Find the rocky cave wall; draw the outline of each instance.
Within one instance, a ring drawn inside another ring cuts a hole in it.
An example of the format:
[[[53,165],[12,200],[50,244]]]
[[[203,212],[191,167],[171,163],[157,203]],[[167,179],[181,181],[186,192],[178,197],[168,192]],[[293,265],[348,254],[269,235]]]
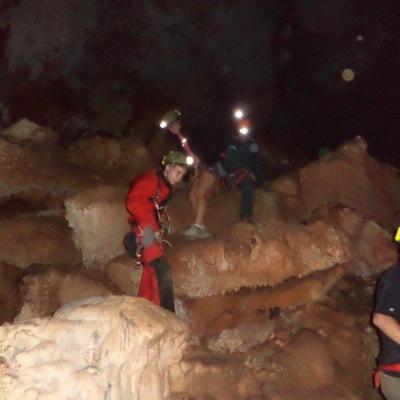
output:
[[[210,240],[186,242],[176,233],[190,221],[190,207],[183,192],[178,192],[169,208],[173,223],[172,246],[166,254],[172,265],[177,302],[178,318],[131,296],[136,295],[140,275],[120,243],[128,227],[123,202],[130,179],[137,173],[156,164],[147,147],[136,138],[84,140],[65,150],[57,146],[57,133],[25,120],[5,130],[0,139],[0,188],[2,209],[0,220],[2,326],[0,330],[0,382],[2,399],[102,398],[107,394],[112,399],[170,398],[248,399],[265,398],[296,399],[309,398],[374,399],[376,395],[371,388],[368,379],[378,345],[368,317],[373,285],[377,275],[396,262],[398,253],[391,240],[391,230],[399,223],[400,184],[398,171],[371,158],[362,138],[355,138],[324,158],[272,182],[269,191],[256,190],[255,225],[237,222],[238,194],[228,189],[218,190],[213,197],[206,223],[214,235]],[[133,366],[127,362],[133,358],[138,360]],[[59,384],[65,381],[72,382],[74,386]],[[52,368],[47,379],[41,376]],[[143,376],[152,383],[146,385]]]

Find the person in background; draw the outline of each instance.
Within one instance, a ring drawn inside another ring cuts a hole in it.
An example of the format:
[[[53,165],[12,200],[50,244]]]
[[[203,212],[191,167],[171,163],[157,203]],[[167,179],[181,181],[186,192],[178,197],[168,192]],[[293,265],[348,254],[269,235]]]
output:
[[[378,330],[380,345],[380,350],[378,358],[378,367],[375,373],[375,387],[379,387],[387,400],[400,400],[400,264],[398,263],[386,271],[381,278],[378,283],[375,294],[375,305],[373,313],[372,321],[374,325]],[[396,231],[394,239],[398,244],[400,241],[400,226]]]
[[[174,186],[178,185],[182,180],[188,169],[187,155],[182,152],[171,151],[164,157],[161,169],[147,171],[134,179],[129,189],[126,199],[126,208],[130,215],[129,219],[136,242],[136,255],[143,265],[143,269],[138,296],[145,298],[162,307],[172,312],[175,310],[174,303],[173,283],[172,281],[170,267],[164,255],[163,242],[165,216],[166,218],[165,208]]]
[[[192,224],[180,234],[189,239],[205,239],[211,236],[205,227],[204,222],[208,204],[208,199],[212,192],[215,185],[219,180],[212,166],[206,165],[204,161],[197,155],[193,151],[190,146],[187,138],[182,132],[182,125],[181,121],[182,115],[178,110],[172,110],[165,113],[159,127],[168,129],[170,133],[177,137],[183,149],[188,156],[192,157],[194,165],[196,169],[196,175],[192,181],[188,192],[188,196],[191,206],[194,219]]]
[[[225,150],[222,155],[222,160],[214,167],[218,171],[218,175],[224,177],[230,186],[240,189],[241,195],[240,218],[243,221],[253,223],[254,193],[256,185],[261,186],[264,182],[264,173],[260,155],[260,148],[251,135],[251,125],[249,119],[239,118],[236,124],[236,131],[234,135],[230,140]]]

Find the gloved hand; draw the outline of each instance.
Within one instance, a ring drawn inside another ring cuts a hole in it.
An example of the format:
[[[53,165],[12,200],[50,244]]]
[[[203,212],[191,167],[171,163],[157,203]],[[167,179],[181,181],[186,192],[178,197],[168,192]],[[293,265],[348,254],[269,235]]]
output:
[[[143,246],[146,248],[150,246],[154,241],[161,242],[162,240],[161,235],[159,231],[154,231],[152,227],[148,226],[144,228],[143,229]]]

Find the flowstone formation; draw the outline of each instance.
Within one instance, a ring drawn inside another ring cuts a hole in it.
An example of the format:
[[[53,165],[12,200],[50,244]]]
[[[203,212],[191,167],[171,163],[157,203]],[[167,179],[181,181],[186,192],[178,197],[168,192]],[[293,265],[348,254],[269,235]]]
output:
[[[89,136],[64,149],[57,144],[58,133],[26,120],[22,120],[0,134],[0,321],[0,399],[64,400],[75,399],[259,400],[263,399],[300,400],[308,399],[377,400],[369,380],[379,343],[369,321],[374,284],[379,274],[397,261],[397,250],[391,239],[391,229],[400,223],[400,188],[399,171],[379,163],[368,155],[365,142],[358,137],[323,158],[272,182],[269,190],[256,189],[254,217],[256,224],[239,223],[239,192],[229,188],[215,188],[205,222],[213,237],[202,241],[185,241],[177,233],[191,222],[191,208],[184,190],[178,189],[168,207],[172,221],[171,248],[166,249],[174,280],[177,317],[136,297],[142,272],[124,251],[121,240],[129,228],[124,200],[131,179],[145,169],[157,166],[156,158],[174,146],[161,132],[152,139],[128,134],[122,139]]]
[[[179,370],[179,363],[190,339],[190,332],[186,324],[172,314],[139,298],[111,297],[96,297],[64,306],[51,318],[30,320],[13,325],[6,324],[0,327],[0,352],[1,356],[0,391],[0,400],[78,399],[83,400],[103,399],[116,400],[163,400],[170,394],[171,378],[170,369]]]

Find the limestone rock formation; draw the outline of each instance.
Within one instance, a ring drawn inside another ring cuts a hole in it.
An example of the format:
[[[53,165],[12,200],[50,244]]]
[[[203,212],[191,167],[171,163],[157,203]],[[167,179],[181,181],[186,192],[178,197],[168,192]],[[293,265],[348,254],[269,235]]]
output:
[[[41,273],[24,277],[21,289],[24,295],[22,308],[16,317],[14,322],[22,321],[30,319],[52,316],[60,307],[73,301],[85,299],[96,296],[101,296],[112,295],[111,291],[100,282],[96,282],[78,273],[72,273],[68,274],[53,270],[49,270],[44,273]]]
[[[31,121],[26,119],[21,119],[14,124],[9,127],[2,132],[2,136],[6,138],[10,141],[14,143],[20,143],[24,141],[29,141],[42,144],[47,143],[53,144],[57,142],[58,138],[58,133],[48,128],[42,127]]]
[[[73,236],[75,244],[82,252],[83,261],[87,265],[94,262],[105,263],[115,257],[124,253],[123,240],[124,236],[130,228],[128,221],[128,214],[124,206],[124,199],[128,188],[104,186],[100,186],[92,190],[86,191],[70,198],[65,202],[66,212],[66,218],[70,227],[73,229]]]
[[[21,270],[3,263],[1,263],[0,266],[0,325],[7,321],[12,321],[19,311],[23,300],[19,290],[19,285]]]
[[[225,234],[214,240],[199,241],[181,244],[169,257],[172,265],[177,294],[182,296],[201,297],[224,293],[244,287],[253,288],[264,286],[273,286],[288,278],[295,277],[300,278],[314,271],[327,269],[339,263],[343,263],[349,260],[350,256],[347,237],[340,231],[322,222],[317,222],[308,226],[288,225],[280,223],[272,224],[268,227],[240,223],[235,225]]]
[[[210,336],[221,332],[221,330],[232,329],[241,324],[250,313],[260,310],[288,309],[288,308],[324,300],[328,291],[341,279],[345,272],[345,268],[338,266],[307,276],[301,279],[291,279],[277,286],[250,291],[245,289],[237,293],[231,293],[183,300],[183,313],[192,324],[194,331],[201,336]]]
[[[108,276],[112,283],[120,289],[123,294],[128,295],[136,296],[137,295],[141,277],[142,272],[142,268],[136,266],[135,260],[134,260],[127,254],[123,254],[110,261],[106,266],[106,271]]]
[[[83,139],[65,151],[49,140],[46,144],[34,142],[34,135],[27,133],[32,124],[25,124],[0,142],[0,185],[1,319],[12,320],[22,306],[15,325],[0,326],[0,400],[89,399],[127,400],[188,399],[242,400],[257,399],[373,399],[368,386],[377,346],[375,335],[368,326],[373,283],[364,290],[364,283],[397,261],[397,251],[391,240],[390,229],[399,222],[400,198],[398,171],[378,163],[367,154],[365,144],[360,138],[345,144],[327,157],[273,182],[269,191],[256,189],[254,224],[238,223],[240,191],[230,189],[216,190],[206,216],[206,225],[214,237],[201,241],[187,241],[174,234],[193,221],[185,190],[177,191],[169,206],[172,223],[171,248],[165,251],[172,267],[178,315],[189,321],[202,340],[188,349],[189,340],[192,336],[189,325],[170,313],[134,297],[86,297],[116,293],[136,295],[141,273],[124,251],[121,240],[129,228],[124,202],[129,180],[139,171],[155,165],[156,156],[137,138],[111,139],[98,136]],[[356,297],[354,282],[362,282]],[[82,262],[91,269],[81,271]],[[58,216],[44,217],[55,210]],[[159,146],[161,155],[166,146]]]
[[[43,148],[28,144],[24,145],[10,143],[4,139],[0,139],[0,196],[5,196],[26,191],[32,189],[37,189],[45,191],[49,193],[68,195],[82,189],[93,186],[96,182],[96,177],[83,170],[79,171],[79,176],[76,170],[65,163],[63,153],[59,147],[55,146]]]
[[[379,225],[372,221],[367,221],[362,228],[358,244],[358,251],[361,255],[361,259],[369,265],[374,273],[382,272],[396,263],[397,259],[397,249],[393,244],[392,235],[388,232],[382,229]]]
[[[176,375],[180,374],[179,362],[190,341],[190,332],[185,324],[172,314],[144,300],[130,297],[114,297],[97,297],[69,304],[61,309],[50,319],[37,319],[13,325],[6,324],[0,327],[0,400],[82,399],[137,400],[163,400],[169,396],[171,388],[171,369]]]
[[[72,266],[81,263],[81,254],[72,241],[72,234],[66,223],[63,219],[56,217],[15,217],[6,219],[0,220],[0,260],[9,264],[21,268],[26,268],[34,264],[51,265],[63,265]]]
[[[400,207],[400,181],[395,170],[388,166],[380,164],[368,155],[366,142],[362,138],[358,137],[353,140],[344,144],[326,160],[320,160],[305,167],[299,171],[299,175],[301,196],[305,202],[307,208],[310,213],[319,205],[333,203],[359,210],[364,216],[391,230],[398,222],[397,218]]]
[[[383,271],[396,263],[398,256],[397,249],[393,242],[391,233],[386,230],[373,221],[367,219],[359,212],[353,209],[330,204],[326,205],[320,206],[314,211],[312,219],[321,220],[333,226],[337,229],[342,231],[348,236],[351,259],[348,265],[348,272],[355,274],[369,275],[379,273]]]
[[[120,139],[106,138],[99,136],[94,136],[80,141],[68,149],[67,156],[68,161],[77,166],[91,167],[104,174],[111,168],[118,169],[128,183],[136,174],[153,167],[153,161],[149,153],[144,144],[136,139]]]
[[[279,195],[278,202],[282,218],[288,222],[302,222],[307,221],[312,213],[321,205],[334,204],[351,208],[358,211],[365,217],[390,230],[399,223],[400,199],[400,181],[397,170],[387,165],[380,164],[368,154],[366,142],[359,136],[352,140],[345,143],[327,157],[323,158],[287,175],[279,178],[271,184],[271,190]]]
[[[19,193],[17,193],[7,196],[0,197],[0,215],[3,217],[37,215],[55,215],[64,216],[64,199],[62,195],[58,194],[51,194],[43,190],[32,188]]]

